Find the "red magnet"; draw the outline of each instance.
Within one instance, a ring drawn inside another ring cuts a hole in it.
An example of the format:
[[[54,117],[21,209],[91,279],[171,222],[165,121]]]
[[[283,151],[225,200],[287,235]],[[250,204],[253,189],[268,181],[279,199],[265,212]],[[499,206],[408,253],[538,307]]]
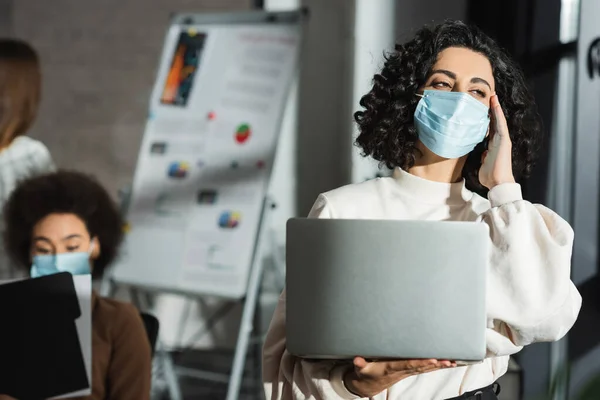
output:
[[[216,113],[212,111],[208,113],[208,118],[209,120],[213,120],[216,119]]]

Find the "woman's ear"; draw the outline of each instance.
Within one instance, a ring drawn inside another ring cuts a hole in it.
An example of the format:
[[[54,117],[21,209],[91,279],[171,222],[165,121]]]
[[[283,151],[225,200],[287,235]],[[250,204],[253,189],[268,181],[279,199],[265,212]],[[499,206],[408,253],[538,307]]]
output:
[[[101,252],[101,245],[99,240],[98,237],[94,237],[92,240],[93,249],[91,254],[90,257],[93,260],[95,260],[100,256]]]

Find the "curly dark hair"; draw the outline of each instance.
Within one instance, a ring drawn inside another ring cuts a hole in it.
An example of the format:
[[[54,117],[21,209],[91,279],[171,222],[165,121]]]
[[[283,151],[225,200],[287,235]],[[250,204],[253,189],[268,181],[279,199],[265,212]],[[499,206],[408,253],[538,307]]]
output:
[[[355,113],[354,117],[358,125],[359,133],[355,144],[361,148],[364,156],[370,156],[389,168],[399,167],[406,170],[414,165],[418,151],[416,146],[418,138],[414,123],[414,113],[419,100],[415,94],[425,83],[440,52],[449,47],[458,47],[470,49],[487,57],[491,64],[497,92],[505,114],[512,142],[513,173],[517,181],[529,176],[540,146],[542,126],[534,99],[527,86],[524,74],[508,54],[478,28],[459,21],[448,21],[433,27],[425,27],[419,30],[413,39],[403,44],[396,44],[394,52],[386,54],[382,71],[374,76],[372,90],[361,98],[360,105],[365,109]],[[469,189],[484,196],[487,191],[478,180],[478,172],[481,165],[481,157],[487,145],[486,139],[470,153],[463,169],[463,176]]]
[[[20,183],[12,193],[4,206],[3,215],[5,226],[4,240],[7,253],[20,267],[29,268],[31,261],[31,245],[33,228],[41,220],[50,214],[59,213],[75,214],[84,222],[91,237],[97,237],[101,246],[100,256],[94,262],[93,277],[101,277],[105,269],[116,257],[123,238],[123,219],[116,204],[101,184],[94,178],[83,173],[68,171],[59,171],[27,179]]]

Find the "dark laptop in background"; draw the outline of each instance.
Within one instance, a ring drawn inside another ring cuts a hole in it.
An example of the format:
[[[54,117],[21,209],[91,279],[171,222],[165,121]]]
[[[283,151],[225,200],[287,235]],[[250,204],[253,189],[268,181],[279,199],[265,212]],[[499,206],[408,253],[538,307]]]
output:
[[[44,399],[90,388],[78,335],[75,320],[82,315],[72,275],[67,272],[0,285],[0,393],[22,400]]]

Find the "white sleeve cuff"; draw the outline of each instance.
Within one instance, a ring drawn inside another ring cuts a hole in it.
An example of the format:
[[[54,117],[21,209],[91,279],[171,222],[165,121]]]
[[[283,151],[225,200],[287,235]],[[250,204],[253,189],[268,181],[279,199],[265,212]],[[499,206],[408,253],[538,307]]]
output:
[[[491,207],[499,207],[503,205],[521,200],[523,200],[521,188],[520,184],[514,183],[506,183],[495,186],[491,189],[488,194],[488,198],[491,204]]]
[[[347,365],[341,365],[333,368],[330,374],[330,383],[333,389],[338,396],[343,399],[348,400],[352,400],[358,399],[362,398],[354,394],[347,389],[344,383],[344,376],[350,367]]]

